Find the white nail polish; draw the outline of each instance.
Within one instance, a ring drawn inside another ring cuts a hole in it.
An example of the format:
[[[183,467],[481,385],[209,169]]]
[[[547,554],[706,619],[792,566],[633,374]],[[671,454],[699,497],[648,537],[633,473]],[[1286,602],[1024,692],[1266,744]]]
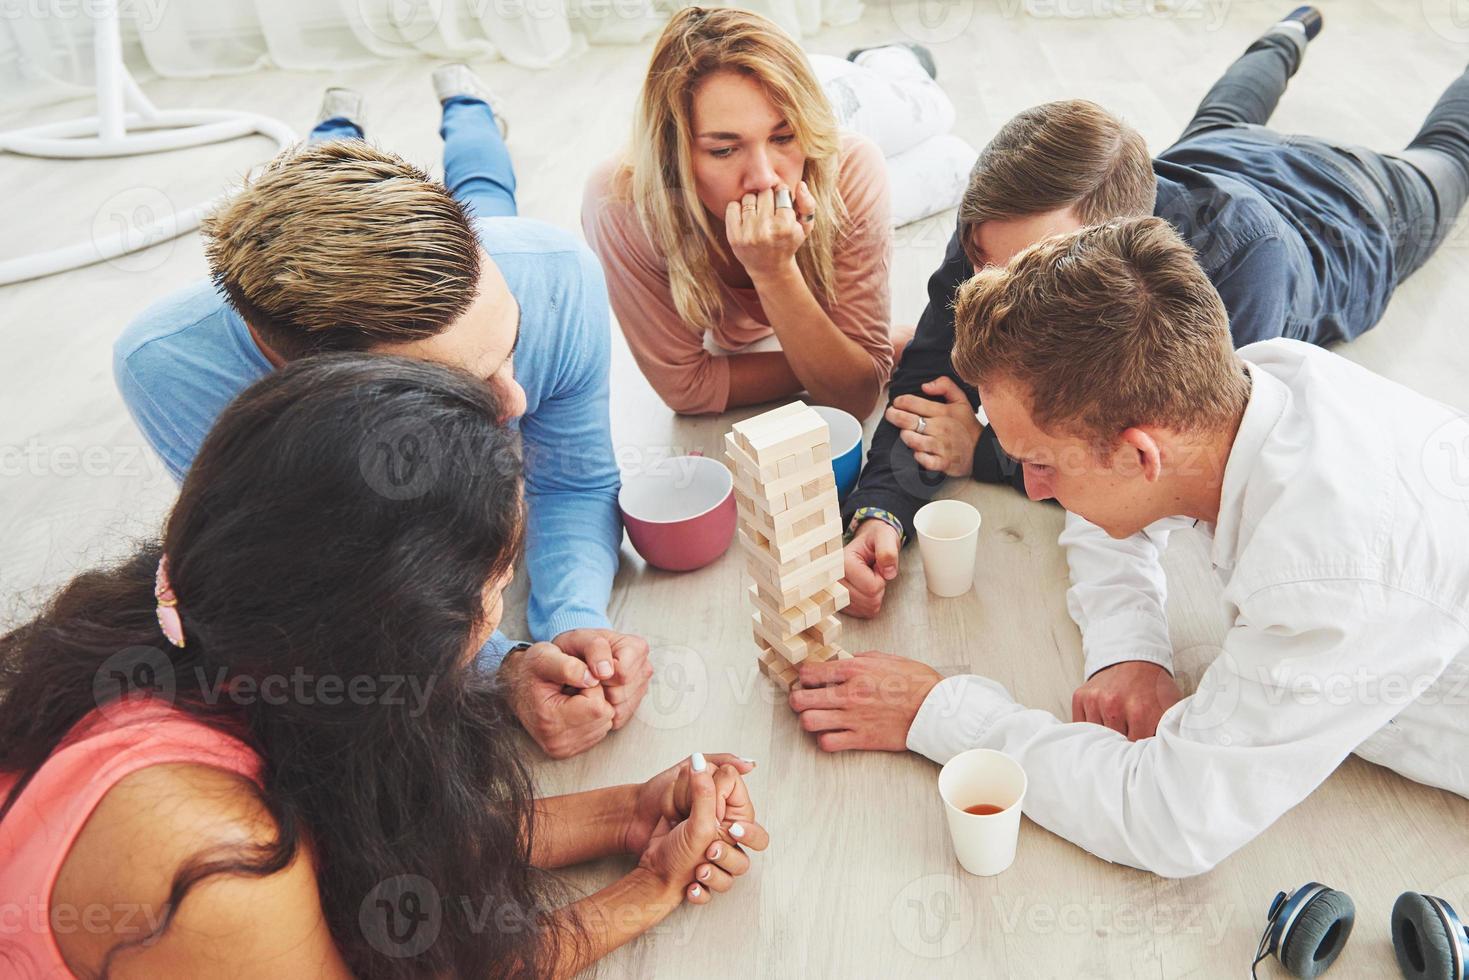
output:
[[[756,760],[752,758],[740,756],[740,760],[744,762],[752,765],[756,764]]]
[[[690,897],[696,898],[700,896],[702,892],[700,887],[696,883],[692,888],[690,892]]]
[[[712,870],[706,867],[699,875],[700,880],[707,880]]]
[[[741,839],[745,834],[745,830],[740,823],[734,823],[729,827],[729,831],[730,836],[736,839]]]
[[[704,755],[699,752],[694,752],[691,757],[691,767],[694,772],[705,772],[707,765]]]

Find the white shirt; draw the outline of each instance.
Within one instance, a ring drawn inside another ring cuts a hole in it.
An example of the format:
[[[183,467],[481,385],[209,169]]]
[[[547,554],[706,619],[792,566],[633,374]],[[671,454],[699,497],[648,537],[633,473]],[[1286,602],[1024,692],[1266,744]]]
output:
[[[973,676],[948,677],[929,694],[908,732],[907,747],[940,763],[973,746],[997,749],[1013,756],[1029,774],[1025,811],[1038,824],[1104,858],[1172,877],[1202,873],[1250,840],[1308,795],[1352,752],[1413,779],[1469,797],[1469,418],[1334,354],[1296,341],[1272,340],[1242,348],[1253,390],[1225,468],[1217,526],[1197,525],[1212,538],[1212,563],[1221,580],[1230,629],[1194,693],[1165,712],[1154,737],[1134,742],[1101,725],[1062,722],[1046,711],[1023,708],[995,681]],[[1172,669],[1160,558],[1169,531],[1192,521],[1167,521],[1121,542],[1071,516],[1063,536],[1073,579],[1067,605],[1082,631],[1087,675],[1116,662],[1147,659]]]

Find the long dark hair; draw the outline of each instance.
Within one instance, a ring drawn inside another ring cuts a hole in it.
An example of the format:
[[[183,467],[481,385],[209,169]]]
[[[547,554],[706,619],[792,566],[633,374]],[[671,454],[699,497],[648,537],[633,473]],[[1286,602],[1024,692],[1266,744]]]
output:
[[[485,624],[485,586],[510,568],[520,552],[522,518],[519,461],[488,387],[465,373],[421,362],[375,355],[328,355],[295,362],[255,384],[226,409],[204,442],[158,543],[149,543],[123,562],[78,576],[33,620],[0,638],[0,768],[20,778],[0,807],[0,821],[70,728],[90,712],[141,687],[170,698],[177,709],[249,744],[263,759],[262,799],[280,830],[272,847],[200,854],[177,873],[156,938],[193,885],[213,874],[269,875],[289,865],[304,840],[313,847],[322,905],[337,947],[356,974],[363,977],[537,976],[576,935],[559,934],[546,915],[552,886],[530,869],[532,789],[506,707],[490,676],[472,667],[471,637]],[[165,551],[187,638],[182,650],[166,642],[154,617],[154,572]],[[404,913],[434,919],[432,941],[404,940],[390,919],[400,904]],[[286,678],[287,697],[265,697],[265,678]],[[332,699],[316,681],[326,676],[347,682]]]

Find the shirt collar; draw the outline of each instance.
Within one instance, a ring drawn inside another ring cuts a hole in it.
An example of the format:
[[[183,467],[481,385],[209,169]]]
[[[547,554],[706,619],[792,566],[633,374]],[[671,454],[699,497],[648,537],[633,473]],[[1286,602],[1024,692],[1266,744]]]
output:
[[[1265,444],[1282,416],[1289,401],[1290,393],[1284,382],[1258,366],[1246,361],[1244,365],[1251,378],[1250,396],[1227,460],[1222,483],[1218,518],[1214,528],[1211,561],[1215,568],[1233,569],[1240,545],[1245,492]]]
[[[263,373],[270,373],[274,367],[257,344],[246,323],[229,302],[225,301],[223,305],[223,313],[231,336],[241,354]]]

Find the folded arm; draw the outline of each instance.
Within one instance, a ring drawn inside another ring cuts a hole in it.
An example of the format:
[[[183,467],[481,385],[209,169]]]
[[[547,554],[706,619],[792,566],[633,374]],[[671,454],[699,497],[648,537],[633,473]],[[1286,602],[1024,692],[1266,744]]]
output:
[[[1362,741],[1389,722],[1406,704],[1374,695],[1384,678],[1407,678],[1411,684],[1428,685],[1465,645],[1464,627],[1422,599],[1372,583],[1342,580],[1273,586],[1242,600],[1238,619],[1195,693],[1165,713],[1155,737],[1132,742],[1110,729],[1087,723],[1065,724],[1047,712],[1022,708],[995,682],[971,676],[946,679],[931,692],[909,732],[908,747],[940,762],[972,746],[997,749],[1013,756],[1030,775],[1024,811],[1039,824],[1103,858],[1175,878],[1205,872],[1259,834],[1316,788]],[[1342,609],[1362,610],[1350,632],[1342,630]]]

